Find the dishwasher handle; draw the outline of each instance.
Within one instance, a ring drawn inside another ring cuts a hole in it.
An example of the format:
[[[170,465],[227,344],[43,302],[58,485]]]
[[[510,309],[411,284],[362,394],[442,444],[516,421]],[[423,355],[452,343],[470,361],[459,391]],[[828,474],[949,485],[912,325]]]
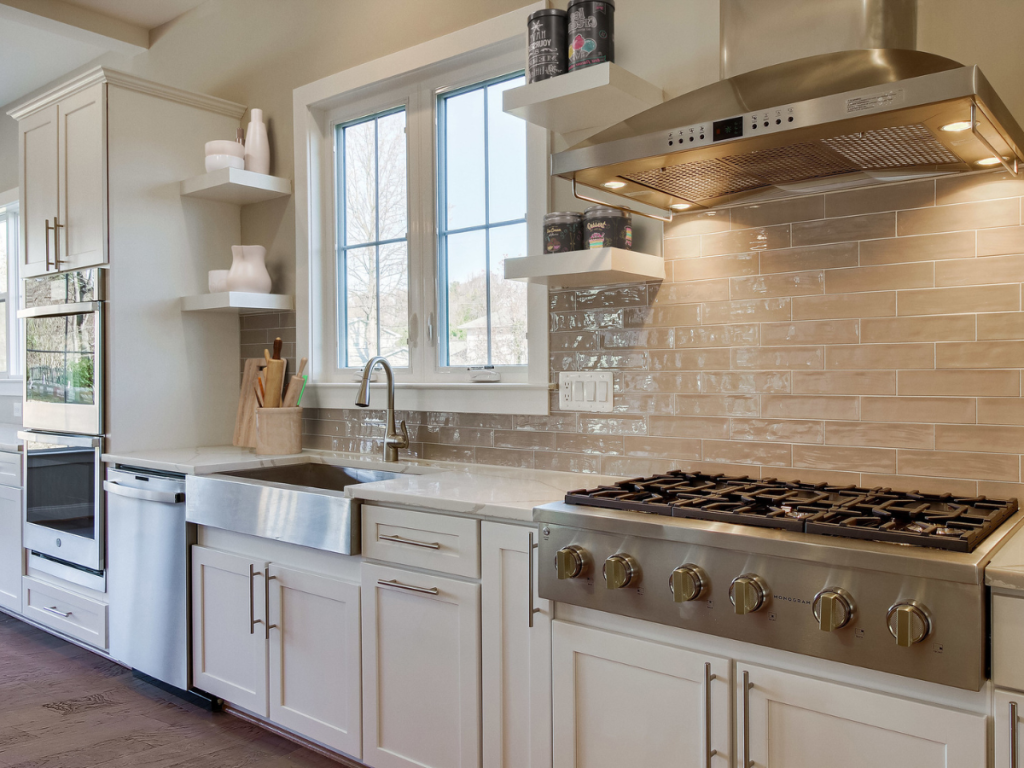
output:
[[[185,493],[162,492],[136,488],[108,480],[104,482],[104,490],[112,494],[132,499],[169,504],[178,504],[185,502]]]

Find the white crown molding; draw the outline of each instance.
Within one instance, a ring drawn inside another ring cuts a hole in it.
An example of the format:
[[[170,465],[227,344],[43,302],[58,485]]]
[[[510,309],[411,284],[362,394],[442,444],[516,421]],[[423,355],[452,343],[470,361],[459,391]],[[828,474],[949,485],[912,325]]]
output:
[[[52,89],[13,108],[7,114],[16,120],[20,120],[29,115],[66,98],[74,93],[98,83],[107,83],[237,119],[240,119],[248,107],[233,102],[164,85],[150,81],[122,72],[105,67],[98,66],[66,81]]]

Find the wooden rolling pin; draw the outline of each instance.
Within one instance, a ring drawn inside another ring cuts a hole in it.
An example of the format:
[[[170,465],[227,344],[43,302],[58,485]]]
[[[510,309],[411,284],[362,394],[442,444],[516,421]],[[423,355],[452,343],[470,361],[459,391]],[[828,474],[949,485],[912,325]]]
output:
[[[276,408],[281,406],[286,362],[281,357],[282,340],[279,336],[273,343],[273,357],[265,349],[265,356],[267,360],[267,365],[265,383],[264,408]]]
[[[307,358],[302,358],[296,374],[292,376],[287,387],[283,401],[283,407],[296,407],[300,397],[305,380],[302,375],[307,362]]]

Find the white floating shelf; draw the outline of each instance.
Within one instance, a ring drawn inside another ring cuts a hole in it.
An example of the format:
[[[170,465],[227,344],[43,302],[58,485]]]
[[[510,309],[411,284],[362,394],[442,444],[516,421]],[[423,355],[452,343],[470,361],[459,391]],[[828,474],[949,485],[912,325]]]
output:
[[[539,255],[505,260],[505,279],[528,282],[552,287],[573,288],[590,287],[635,282],[644,282],[665,279],[665,263],[663,257],[617,248],[598,249]]]
[[[505,112],[561,134],[612,125],[664,101],[664,93],[660,88],[613,63],[608,62],[505,91],[503,95],[503,108]]]
[[[292,189],[291,180],[234,168],[225,168],[180,182],[180,195],[243,205],[257,203],[272,199],[291,195]]]
[[[242,313],[258,311],[271,311],[276,310],[285,311],[294,310],[294,298],[288,295],[266,294],[238,292],[224,292],[182,297],[182,311],[197,311],[231,313]]]

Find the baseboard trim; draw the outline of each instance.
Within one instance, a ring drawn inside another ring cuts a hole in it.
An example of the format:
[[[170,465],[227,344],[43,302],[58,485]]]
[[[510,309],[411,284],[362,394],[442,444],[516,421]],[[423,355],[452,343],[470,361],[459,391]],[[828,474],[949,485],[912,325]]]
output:
[[[235,707],[228,702],[224,702],[222,712],[229,714],[259,727],[318,754],[334,761],[347,768],[370,768],[366,764],[334,751],[319,743],[305,738],[246,710]]]

